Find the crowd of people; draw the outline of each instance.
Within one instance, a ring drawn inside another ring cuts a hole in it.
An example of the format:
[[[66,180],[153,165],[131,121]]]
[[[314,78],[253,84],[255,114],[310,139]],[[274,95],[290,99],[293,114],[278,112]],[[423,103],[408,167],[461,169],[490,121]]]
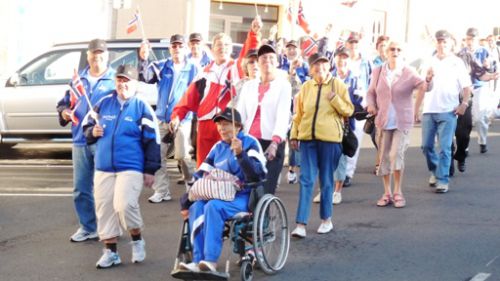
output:
[[[284,164],[288,154],[287,182],[300,185],[293,237],[305,238],[312,202],[320,203],[319,213],[321,222],[317,232],[325,235],[333,230],[333,206],[342,203],[342,189],[352,184],[360,152],[360,145],[351,158],[343,153],[342,141],[345,129],[351,130],[361,144],[364,134],[369,133],[375,147],[375,174],[381,178],[382,196],[373,202],[375,206],[403,208],[407,203],[402,186],[405,164],[405,155],[410,140],[409,133],[416,121],[422,124],[422,148],[430,175],[428,183],[440,194],[449,191],[449,177],[455,173],[454,159],[460,172],[465,172],[471,131],[474,125],[478,132],[479,153],[486,153],[488,129],[499,102],[498,71],[500,52],[493,35],[487,36],[481,47],[478,29],[468,28],[461,49],[451,33],[445,30],[436,31],[434,38],[434,52],[430,53],[418,72],[404,60],[405,44],[387,36],[380,36],[373,47],[374,55],[364,54],[358,47],[363,35],[352,31],[345,42],[338,42],[333,50],[328,48],[328,36],[321,38],[319,52],[306,56],[301,49],[301,40],[277,38],[273,27],[270,38],[261,38],[262,21],[257,16],[252,22],[239,57],[232,60],[232,38],[222,33],[213,36],[211,50],[206,49],[201,33],[192,33],[187,38],[177,33],[170,37],[170,57],[159,61],[151,59],[151,45],[145,40],[138,48],[138,65],[122,65],[115,70],[109,66],[106,42],[98,38],[89,43],[87,54],[88,65],[79,75],[89,101],[82,97],[75,99],[69,90],[57,105],[61,126],[71,123],[73,136],[74,204],[80,227],[70,238],[73,243],[97,238],[104,243],[104,252],[95,266],[105,268],[122,263],[117,248],[118,237],[122,235],[122,228],[131,234],[132,262],[142,262],[146,257],[145,242],[141,233],[143,226],[138,200],[144,186],[155,189],[148,201],[154,204],[172,200],[171,178],[167,169],[167,160],[172,150],[187,191],[181,199],[183,217],[188,218],[192,231],[194,258],[192,263],[180,264],[181,269],[195,271],[216,271],[222,240],[223,222],[237,212],[248,211],[249,194],[255,182],[261,183],[265,193],[275,194],[280,183]],[[219,170],[235,176],[235,193],[230,201],[214,197],[208,200],[192,199],[191,185]],[[155,110],[135,94],[138,81],[157,85],[158,98]],[[374,130],[367,131],[366,117],[374,116]],[[313,199],[315,182],[318,178],[320,193]]]

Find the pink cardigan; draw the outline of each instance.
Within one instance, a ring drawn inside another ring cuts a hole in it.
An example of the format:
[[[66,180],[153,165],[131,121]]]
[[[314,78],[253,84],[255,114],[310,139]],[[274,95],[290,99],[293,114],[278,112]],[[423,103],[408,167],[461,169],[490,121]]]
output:
[[[377,115],[375,119],[375,124],[377,128],[384,128],[388,121],[388,114],[391,101],[396,111],[396,125],[398,130],[408,130],[413,127],[414,117],[413,101],[412,94],[414,89],[425,80],[418,75],[414,69],[404,66],[400,72],[394,76],[392,83],[392,87],[389,87],[386,76],[387,74],[386,64],[384,64],[374,69],[371,75],[371,80],[367,94],[367,105],[374,106],[377,110]]]

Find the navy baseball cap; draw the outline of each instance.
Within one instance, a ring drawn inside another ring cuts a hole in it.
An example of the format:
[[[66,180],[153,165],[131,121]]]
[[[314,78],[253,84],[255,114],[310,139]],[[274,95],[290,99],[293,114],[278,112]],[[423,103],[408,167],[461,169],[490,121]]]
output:
[[[262,44],[258,50],[258,52],[257,54],[259,58],[260,56],[268,53],[272,53],[276,54],[277,53],[275,49],[272,45],[268,44]]]
[[[170,44],[179,43],[185,44],[183,43],[185,43],[184,38],[185,37],[179,34],[175,34],[171,36],[170,40]]]
[[[451,34],[448,31],[444,30],[438,30],[435,34],[436,41],[437,40],[446,40],[451,38]]]
[[[242,122],[240,113],[235,109],[229,108],[231,107],[226,107],[226,108],[224,111],[220,112],[213,117],[213,121],[217,123],[218,121],[223,120],[230,121],[231,123],[234,117],[235,124],[236,123],[241,124]],[[233,112],[234,110],[234,114],[233,116]]]
[[[101,39],[94,39],[89,42],[88,49],[90,52],[99,51],[105,52],[107,49],[106,41]]]

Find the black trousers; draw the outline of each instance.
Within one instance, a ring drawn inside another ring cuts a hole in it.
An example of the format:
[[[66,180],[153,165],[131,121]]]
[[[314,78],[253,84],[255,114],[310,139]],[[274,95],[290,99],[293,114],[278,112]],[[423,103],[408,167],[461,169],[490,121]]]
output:
[[[266,164],[267,173],[266,180],[263,185],[264,187],[264,192],[267,194],[274,194],[278,183],[278,180],[282,170],[285,156],[285,142],[281,142],[278,146],[275,158],[271,161],[268,160]],[[259,139],[259,143],[264,151],[264,153],[272,141]]]
[[[460,162],[463,162],[467,156],[467,151],[469,146],[470,138],[470,134],[472,130],[472,115],[471,110],[472,106],[470,103],[463,116],[458,116],[457,121],[457,125],[455,133],[456,145],[456,150],[452,159],[454,159]],[[454,151],[454,145],[452,142],[452,151]]]

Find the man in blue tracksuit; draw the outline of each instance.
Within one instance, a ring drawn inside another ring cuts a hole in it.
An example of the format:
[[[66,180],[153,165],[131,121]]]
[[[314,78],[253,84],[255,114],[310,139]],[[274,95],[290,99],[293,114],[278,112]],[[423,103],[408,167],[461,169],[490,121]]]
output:
[[[190,141],[191,123],[192,115],[187,116],[179,126],[179,128],[170,128],[169,124],[171,120],[172,111],[186,91],[186,90],[198,73],[198,69],[191,61],[187,60],[185,53],[184,38],[182,35],[176,34],[170,38],[170,52],[172,57],[168,59],[152,63],[148,72],[146,83],[157,83],[158,89],[158,98],[156,111],[156,115],[160,123],[160,134],[162,139],[168,134],[175,134],[175,153],[174,157],[179,163],[185,181],[191,180],[192,168],[190,164]],[[155,183],[153,187],[155,193],[148,199],[150,203],[159,203],[163,201],[171,200],[171,196],[169,188],[169,178],[167,172],[167,158],[168,144],[162,142],[161,149],[162,168],[158,170],[155,176]]]
[[[241,117],[236,109],[233,116],[231,108],[227,108],[222,112],[216,115],[213,119],[217,125],[217,129],[222,139],[214,145],[204,162],[200,165],[199,169],[195,174],[195,178],[201,178],[205,172],[215,169],[220,169],[237,176],[242,183],[254,183],[264,180],[266,176],[265,156],[257,139],[242,132]],[[216,199],[205,201],[196,201],[189,208],[189,221],[191,232],[191,239],[193,246],[193,263],[180,263],[180,268],[184,270],[199,271],[216,271],[217,261],[221,253],[223,240],[222,235],[225,221],[238,213],[247,211],[251,188],[244,185],[242,190],[237,192],[234,201],[224,201]],[[234,117],[237,136],[233,137],[233,128],[232,121]]]
[[[95,147],[87,144],[83,134],[81,122],[89,111],[89,106],[84,95],[76,99],[71,97],[70,91],[67,91],[65,95],[57,104],[57,109],[61,126],[65,126],[71,122],[72,124],[72,130],[73,146],[72,150],[74,187],[73,196],[76,213],[79,221],[80,227],[69,239],[73,242],[81,242],[89,239],[93,239],[97,238],[97,231],[96,218],[94,204],[93,186],[94,168],[94,155]],[[96,104],[98,100],[112,92],[115,88],[114,76],[115,72],[108,64],[109,55],[105,41],[100,39],[95,39],[89,42],[87,54],[88,67],[79,74],[82,85],[92,105]],[[72,82],[69,86],[77,87],[76,83]]]
[[[136,67],[129,65],[122,65],[117,68],[116,81],[116,91],[100,100],[95,107],[98,118],[91,114],[87,115],[84,121],[84,131],[88,144],[97,142],[95,161],[96,168],[94,181],[95,187],[95,200],[99,238],[104,242],[105,248],[102,256],[96,264],[97,268],[105,268],[120,264],[121,260],[117,252],[117,240],[122,233],[121,226],[130,233],[132,240],[132,263],[142,262],[146,256],[145,243],[141,235],[143,224],[138,201],[143,186],[150,187],[154,181],[154,174],[160,167],[160,141],[158,123],[153,110],[147,102],[135,96],[137,88],[138,73]]]

